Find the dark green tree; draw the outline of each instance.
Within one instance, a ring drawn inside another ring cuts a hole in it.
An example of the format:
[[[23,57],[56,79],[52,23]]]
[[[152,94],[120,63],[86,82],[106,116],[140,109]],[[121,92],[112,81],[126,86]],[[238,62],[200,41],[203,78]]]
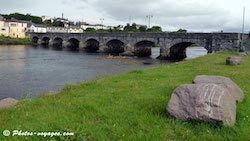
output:
[[[137,24],[135,23],[133,23],[131,27],[132,31],[133,30],[137,29]]]
[[[6,15],[2,15],[4,18],[9,19],[13,18],[19,20],[31,21],[32,22],[38,24],[42,24],[42,20],[41,17],[35,16],[33,16],[29,14],[23,15],[25,14],[15,13],[11,13],[13,14]]]
[[[124,27],[124,31],[130,31],[131,27],[130,24],[128,24]]]
[[[118,25],[116,28],[115,26],[112,30],[112,32],[121,32],[121,29],[120,31]]]
[[[139,29],[140,32],[146,32],[147,30],[147,26],[140,26]]]
[[[52,25],[52,24],[51,20],[47,20],[42,23],[45,25],[51,27]]]
[[[159,26],[154,26],[151,28],[147,29],[148,32],[162,32],[162,28]]]
[[[64,25],[64,23],[60,21],[54,21],[52,24],[52,26],[59,27],[63,27]]]
[[[93,28],[88,28],[84,31],[89,32],[95,32],[97,31]]]
[[[124,31],[127,32],[139,32],[139,29],[137,29],[137,25],[138,24],[134,23],[130,26],[130,24],[128,24],[124,27]]]
[[[113,30],[110,29],[99,29],[95,31],[99,32],[109,32]]]
[[[176,32],[185,33],[187,33],[187,30],[185,29],[180,29]]]

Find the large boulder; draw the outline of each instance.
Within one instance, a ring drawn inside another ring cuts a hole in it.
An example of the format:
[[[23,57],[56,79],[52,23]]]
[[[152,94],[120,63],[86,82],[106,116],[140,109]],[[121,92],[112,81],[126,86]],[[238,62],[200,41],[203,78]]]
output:
[[[228,65],[234,66],[239,65],[242,63],[242,58],[238,56],[231,56],[227,58],[226,63]]]
[[[8,98],[0,100],[0,109],[4,108],[9,107],[18,103],[18,100],[11,98]]]
[[[235,122],[236,116],[236,101],[228,94],[229,92],[224,88],[218,85],[214,84],[191,84],[187,85],[183,85],[177,88],[173,93],[167,107],[167,110],[170,115],[176,118],[184,120],[194,120],[210,122],[222,122],[224,125],[233,126]]]
[[[228,89],[229,93],[229,95],[231,95],[236,101],[241,102],[242,102],[244,98],[244,94],[240,87],[236,84],[230,79],[226,77],[218,76],[214,76],[200,75],[202,76],[198,76],[193,79],[193,84],[197,84],[210,83],[216,84],[221,86],[227,89]]]

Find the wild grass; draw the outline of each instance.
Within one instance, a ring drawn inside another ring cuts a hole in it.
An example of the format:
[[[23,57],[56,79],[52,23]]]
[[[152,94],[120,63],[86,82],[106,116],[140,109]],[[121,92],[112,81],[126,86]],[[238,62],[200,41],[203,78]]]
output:
[[[18,105],[5,109],[0,110],[0,139],[1,141],[44,140],[65,140],[112,141],[122,140],[133,141],[147,141],[178,140],[182,141],[195,140],[199,141],[234,140],[250,140],[250,56],[244,57],[244,64],[234,67],[225,65],[225,59],[230,55],[235,55],[235,53],[227,52],[222,52],[211,55],[209,55],[194,60],[177,63],[170,65],[163,65],[147,70],[136,70],[114,76],[97,79],[86,83],[81,83],[72,85],[68,85],[56,95],[48,95],[33,99],[28,99],[21,101]],[[245,94],[245,98],[243,103],[237,103],[237,121],[234,127],[226,127],[212,123],[208,123],[189,121],[183,121],[175,119],[169,116],[166,111],[166,106],[174,89],[182,84],[191,83],[193,78],[198,75],[222,75],[230,78],[238,84],[243,90]],[[10,130],[35,131],[74,132],[76,135],[69,137],[39,137],[35,136],[29,137],[4,137],[1,132],[7,129]]]
[[[2,36],[0,36],[0,45],[26,45],[31,44],[30,40],[27,38],[13,38]]]

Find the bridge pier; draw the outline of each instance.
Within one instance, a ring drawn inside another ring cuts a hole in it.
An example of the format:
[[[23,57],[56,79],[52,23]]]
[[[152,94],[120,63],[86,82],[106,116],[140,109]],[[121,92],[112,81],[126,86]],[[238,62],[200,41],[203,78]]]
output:
[[[108,49],[109,48],[105,45],[107,44],[101,43],[99,45],[99,52],[102,53],[106,53]]]
[[[67,41],[63,41],[62,43],[62,47],[65,48],[67,48],[69,46],[69,42]]]
[[[123,49],[125,50],[124,53],[121,53],[122,56],[135,56],[134,49],[136,48],[130,44],[126,44],[125,48]]]
[[[165,60],[166,60],[170,58],[170,47],[160,47],[160,56],[156,59]]]
[[[84,41],[80,41],[79,44],[79,49],[84,50],[85,46],[86,48],[86,43]]]
[[[49,42],[49,46],[53,46],[54,44],[53,45],[53,40],[50,39]]]
[[[42,44],[42,39],[38,39],[37,44],[40,45]]]

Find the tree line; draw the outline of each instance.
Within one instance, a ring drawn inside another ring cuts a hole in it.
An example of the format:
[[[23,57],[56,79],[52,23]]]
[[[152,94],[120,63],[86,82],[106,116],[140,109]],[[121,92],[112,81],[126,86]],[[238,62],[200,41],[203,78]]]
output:
[[[19,20],[31,21],[32,22],[38,24],[42,24],[43,22],[42,23],[42,18],[37,16],[33,16],[30,14],[26,14],[26,15],[18,13],[14,13],[10,14],[2,15],[4,18],[10,20],[12,18]]]
[[[99,29],[97,30],[93,28],[88,28],[87,27],[86,32],[162,32],[162,28],[159,26],[154,26],[150,28],[146,27],[148,26],[143,25],[139,25],[135,23],[131,24],[133,25],[127,24],[123,29],[122,31],[119,26],[115,27],[114,27],[111,29]]]
[[[127,24],[122,31],[119,26],[115,27],[114,27],[111,29],[99,29],[97,30],[93,28],[88,28],[84,31],[89,32],[162,32],[162,28],[159,26],[153,26],[149,28],[147,26],[143,25],[139,25],[135,23],[131,24]],[[13,14],[8,14],[2,15],[4,18],[9,19],[13,18],[19,20],[31,21],[32,23],[39,24],[43,24],[50,27],[52,26],[57,27],[64,27],[64,23],[60,21],[56,20],[55,20],[52,22],[51,20],[47,20],[43,22],[41,17],[35,16],[30,15],[32,14],[26,14],[26,15],[18,13],[11,13]],[[186,32],[188,31],[185,29],[180,29],[175,32],[187,33]],[[70,25],[74,25],[73,21],[72,23],[67,23]]]
[[[37,16],[34,16],[30,14],[26,14],[26,15],[24,14],[16,13],[13,13],[9,14],[5,14],[1,15],[6,19],[9,20],[13,18],[17,20],[20,20],[29,21],[36,24],[43,24],[47,26],[63,27],[64,25],[64,23],[60,21],[55,20],[52,22],[49,20],[43,22],[41,17]]]

